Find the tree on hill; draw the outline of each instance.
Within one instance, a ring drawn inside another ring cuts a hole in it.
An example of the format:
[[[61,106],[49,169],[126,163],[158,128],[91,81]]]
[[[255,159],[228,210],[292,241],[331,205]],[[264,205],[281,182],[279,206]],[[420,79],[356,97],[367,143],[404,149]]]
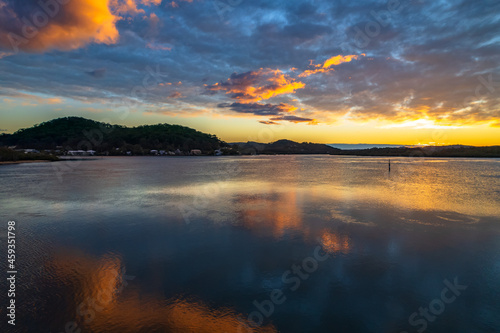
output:
[[[72,150],[81,149],[88,150],[92,149],[98,152],[116,152],[128,147],[138,154],[148,152],[152,149],[161,150],[175,150],[188,151],[192,149],[198,149],[209,152],[227,144],[219,139],[214,135],[206,134],[184,126],[166,124],[146,125],[131,128],[119,125],[113,125],[78,117],[66,117],[52,120],[25,129],[21,129],[12,134],[4,134],[0,136],[0,145],[15,145],[19,148],[54,149],[61,145],[65,150]]]

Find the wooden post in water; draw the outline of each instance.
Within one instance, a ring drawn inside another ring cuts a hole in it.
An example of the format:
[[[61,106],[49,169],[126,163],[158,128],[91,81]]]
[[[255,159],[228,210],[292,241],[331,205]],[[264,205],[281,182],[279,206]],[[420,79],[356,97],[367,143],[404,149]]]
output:
[[[388,170],[390,174],[391,171],[391,163],[390,158],[388,164]]]

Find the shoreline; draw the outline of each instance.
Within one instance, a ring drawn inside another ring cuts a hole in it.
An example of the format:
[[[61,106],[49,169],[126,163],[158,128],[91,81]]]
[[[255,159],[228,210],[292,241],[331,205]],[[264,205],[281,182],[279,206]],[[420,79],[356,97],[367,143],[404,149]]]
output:
[[[53,162],[55,161],[47,160],[21,160],[17,161],[0,161],[0,165],[9,165],[13,164],[30,163],[38,163]]]

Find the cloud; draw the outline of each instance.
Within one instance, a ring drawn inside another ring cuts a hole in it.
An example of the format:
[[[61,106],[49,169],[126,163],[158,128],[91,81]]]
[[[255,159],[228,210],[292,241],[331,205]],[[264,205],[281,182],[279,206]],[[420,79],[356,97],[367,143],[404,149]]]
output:
[[[0,52],[0,59],[4,58],[5,57],[11,56],[12,55],[16,53],[12,52]]]
[[[103,78],[105,76],[106,70],[105,68],[100,68],[102,69],[96,69],[92,71],[88,71],[85,73],[95,78]]]
[[[157,5],[157,6],[161,4],[162,0],[141,0],[141,3],[147,6],[156,5]]]
[[[267,118],[289,115],[326,122],[341,119],[360,122],[374,120],[389,124],[408,123],[422,118],[438,125],[498,124],[500,99],[500,76],[498,64],[500,45],[498,41],[500,2],[492,0],[479,2],[471,0],[427,2],[407,1],[399,13],[391,14],[377,36],[369,37],[366,44],[355,31],[366,33],[367,22],[378,22],[371,12],[380,13],[387,9],[385,3],[373,1],[319,0],[311,4],[304,1],[244,1],[224,14],[222,23],[211,1],[197,1],[196,6],[177,0],[179,7],[174,9],[165,0],[160,7],[151,7],[160,1],[135,0],[136,8],[145,12],[135,18],[126,13],[118,13],[108,0],[71,0],[45,27],[25,44],[18,44],[22,50],[31,51],[63,50],[71,52],[20,53],[7,56],[12,50],[6,33],[15,32],[22,37],[22,16],[32,21],[33,14],[40,10],[37,0],[0,0],[0,42],[6,49],[0,49],[0,89],[9,88],[41,96],[59,96],[65,100],[124,105],[123,101],[134,100],[147,107],[167,108],[166,104],[186,103],[181,111],[175,106],[168,110],[172,113],[196,114],[202,109],[212,111],[220,103],[241,104],[217,110],[224,113],[232,112],[247,117],[262,117],[261,121],[273,121]],[[172,89],[181,80],[185,98],[165,100],[172,92],[166,86],[169,81]],[[274,113],[279,102],[293,105],[298,109],[287,113],[259,116],[259,113]],[[97,80],[86,72],[104,67],[115,76],[106,75],[106,80]],[[135,94],[143,82],[147,82],[145,93]],[[349,56],[357,55],[359,60],[343,61]],[[161,76],[156,75],[156,65],[160,68]],[[336,75],[321,75],[334,70]],[[317,60],[307,68],[309,59]],[[272,82],[282,76],[282,82]]]
[[[146,47],[153,50],[170,51],[172,50],[172,47],[170,46],[165,46],[154,43],[148,43],[147,42]]]
[[[27,106],[52,105],[59,104],[63,104],[63,99],[59,97],[52,97],[35,95],[22,92],[14,91],[16,90],[8,88],[6,89],[0,89],[0,95],[11,97],[9,98],[3,98],[3,102],[10,103],[18,102],[20,105]]]
[[[42,52],[53,49],[66,51],[80,48],[91,43],[102,44],[115,44],[119,38],[119,32],[117,26],[117,22],[125,18],[120,15],[131,15],[144,14],[145,10],[137,7],[138,3],[134,0],[79,0],[67,1],[62,4],[58,1],[44,1],[28,0],[24,1],[2,0],[0,4],[0,47],[16,52],[20,50],[30,52]],[[142,0],[142,4],[147,6],[160,4],[161,0]]]
[[[338,55],[328,59],[322,64],[315,65],[311,64],[315,69],[307,70],[300,74],[299,77],[306,77],[314,74],[325,73],[335,70],[331,66],[336,66],[344,63],[351,62],[353,59],[356,60],[360,57],[357,55]],[[365,56],[364,52],[361,56]]]
[[[279,123],[278,122],[270,121],[260,121],[258,122],[263,124],[270,125],[279,125]]]
[[[271,117],[267,120],[261,120],[260,123],[268,125],[275,125],[279,124],[279,121],[286,121],[296,123],[318,124],[316,119],[302,117],[290,114],[298,109],[295,106],[284,103],[277,104],[245,103],[222,103],[217,106],[220,108],[227,108],[238,113],[249,114],[256,116],[266,116]]]
[[[311,124],[316,124],[317,122],[316,120],[311,118],[307,118],[291,115],[285,115],[287,116],[282,116],[270,118],[271,121],[287,121],[295,123],[300,123],[305,122]]]
[[[222,103],[217,106],[220,108],[228,108],[235,112],[242,113],[251,114],[259,116],[266,116],[279,115],[281,114],[295,111],[297,108],[291,105],[285,103],[281,103],[276,105],[271,104],[249,103]]]
[[[135,0],[108,0],[109,2],[109,7],[112,8],[114,13],[121,14],[130,14],[134,15],[137,14],[143,14],[146,12],[142,9],[137,9],[137,4]]]
[[[274,70],[268,68],[255,71],[251,71],[239,74],[233,73],[226,81],[222,81],[213,85],[207,86],[207,90],[212,91],[223,91],[233,99],[246,103],[255,102],[269,99],[279,95],[295,93],[299,89],[303,89],[305,84],[292,78],[278,69]]]
[[[181,92],[175,91],[177,92],[174,92],[167,97],[170,99],[175,99],[184,97]]]
[[[108,5],[108,1],[90,0],[71,1],[64,5],[54,2],[55,6],[43,8],[33,0],[20,2],[9,0],[0,9],[0,46],[16,51],[19,50],[39,52],[51,49],[68,50],[79,48],[90,43],[112,44],[117,42],[119,34],[115,24],[121,18],[112,13]]]

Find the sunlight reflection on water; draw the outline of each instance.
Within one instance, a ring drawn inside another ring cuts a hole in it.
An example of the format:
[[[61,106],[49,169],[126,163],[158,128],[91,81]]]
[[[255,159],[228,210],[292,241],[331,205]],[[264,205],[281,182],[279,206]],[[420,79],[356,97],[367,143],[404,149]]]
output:
[[[387,159],[325,156],[260,156],[256,157],[188,158],[106,158],[80,163],[65,174],[62,183],[58,181],[50,164],[2,166],[0,170],[2,220],[17,219],[23,286],[19,293],[26,302],[18,309],[26,315],[21,325],[28,331],[63,331],[68,321],[87,332],[394,332],[408,329],[408,317],[415,309],[428,303],[440,289],[443,279],[458,276],[470,286],[468,292],[433,325],[434,332],[484,332],[500,330],[500,319],[493,314],[500,312],[498,276],[500,221],[500,165],[496,159],[427,159],[391,158],[392,171],[387,171]],[[293,293],[282,279],[283,273],[309,256],[318,244],[330,257]],[[256,310],[254,301],[263,302],[274,288],[284,289],[287,300],[259,327],[252,326],[247,317]],[[126,273],[135,276],[123,287],[123,277]]]

